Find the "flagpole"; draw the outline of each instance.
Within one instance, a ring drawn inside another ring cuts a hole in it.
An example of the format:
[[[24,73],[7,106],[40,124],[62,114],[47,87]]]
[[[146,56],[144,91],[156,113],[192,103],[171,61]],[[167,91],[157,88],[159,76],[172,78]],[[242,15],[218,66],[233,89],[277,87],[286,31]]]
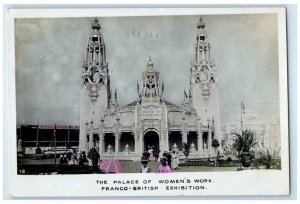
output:
[[[68,127],[68,132],[67,139],[66,148],[68,144],[69,146],[70,134],[70,127]]]
[[[38,116],[38,121],[37,130],[36,143],[36,147],[38,147],[38,145],[39,141],[38,143],[39,137],[39,118]]]
[[[245,113],[245,108],[244,103],[245,102],[241,101],[241,132],[243,136],[243,113]]]
[[[54,159],[54,163],[56,166],[56,125],[55,123],[54,132],[54,146],[55,150]]]

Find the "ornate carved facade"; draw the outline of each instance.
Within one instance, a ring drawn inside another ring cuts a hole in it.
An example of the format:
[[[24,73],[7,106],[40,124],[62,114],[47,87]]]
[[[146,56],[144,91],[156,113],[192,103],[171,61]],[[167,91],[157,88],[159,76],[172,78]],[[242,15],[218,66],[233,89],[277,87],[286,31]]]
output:
[[[164,84],[159,82],[159,73],[155,68],[154,64],[150,58],[142,75],[142,84],[137,83],[137,100],[125,106],[120,107],[117,99],[117,92],[111,95],[109,74],[103,37],[100,31],[101,26],[96,19],[92,26],[92,30],[87,43],[85,62],[83,66],[82,79],[81,110],[80,129],[80,142],[79,146],[80,150],[87,151],[94,147],[98,149],[102,158],[113,156],[120,159],[140,159],[142,153],[150,146],[157,148],[162,152],[171,150],[176,146],[181,153],[183,150],[183,143],[191,144],[190,157],[199,158],[204,158],[215,157],[221,148],[212,146],[212,141],[216,139],[220,142],[219,102],[216,70],[211,55],[211,49],[208,41],[204,23],[201,18],[197,26],[198,30],[195,47],[195,55],[191,69],[190,86],[188,93],[184,90],[184,102],[180,105],[176,105],[165,100],[164,95]]]

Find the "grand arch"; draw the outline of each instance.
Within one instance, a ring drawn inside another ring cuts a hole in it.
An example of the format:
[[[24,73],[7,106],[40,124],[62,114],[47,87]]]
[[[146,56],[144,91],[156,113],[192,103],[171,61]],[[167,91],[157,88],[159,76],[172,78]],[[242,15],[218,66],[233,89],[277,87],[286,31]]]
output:
[[[150,146],[154,148],[154,149],[157,148],[159,149],[160,147],[159,135],[156,130],[152,129],[145,131],[143,138],[143,151],[146,151],[149,145]]]

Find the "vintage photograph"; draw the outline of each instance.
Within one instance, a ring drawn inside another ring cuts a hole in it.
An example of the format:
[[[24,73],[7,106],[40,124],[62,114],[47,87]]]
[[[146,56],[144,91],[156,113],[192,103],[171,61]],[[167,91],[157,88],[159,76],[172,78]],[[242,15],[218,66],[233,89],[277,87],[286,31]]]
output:
[[[258,13],[179,15],[119,16],[106,16],[98,15],[86,17],[26,18],[14,18],[15,80],[16,108],[16,174],[20,176],[33,175],[45,175],[49,176],[87,174],[94,175],[117,174],[126,175],[135,174],[164,175],[191,172],[245,172],[282,171],[282,154],[289,155],[286,150],[282,151],[282,140],[287,140],[287,136],[282,137],[281,122],[287,123],[287,118],[281,116],[280,83],[280,57],[286,58],[286,53],[279,52],[279,25],[277,12]]]

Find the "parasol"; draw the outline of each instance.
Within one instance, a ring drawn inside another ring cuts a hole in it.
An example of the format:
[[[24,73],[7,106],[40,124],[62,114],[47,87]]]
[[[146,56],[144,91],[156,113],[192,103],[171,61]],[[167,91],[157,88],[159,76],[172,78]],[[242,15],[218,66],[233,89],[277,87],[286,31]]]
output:
[[[102,160],[102,161],[98,163],[98,168],[105,173],[120,173],[122,169],[122,167],[121,163],[117,160]]]

